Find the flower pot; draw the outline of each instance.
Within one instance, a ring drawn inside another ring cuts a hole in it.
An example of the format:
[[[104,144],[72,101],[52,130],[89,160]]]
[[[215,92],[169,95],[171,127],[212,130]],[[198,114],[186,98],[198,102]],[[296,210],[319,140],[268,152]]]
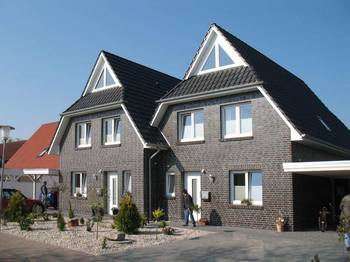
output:
[[[70,219],[68,222],[69,227],[75,227],[79,226],[79,222],[78,218],[72,218],[74,219]]]
[[[345,233],[344,236],[344,242],[347,249],[350,248],[350,233]]]
[[[276,224],[277,233],[278,232],[283,232],[284,230],[284,225],[282,224]]]
[[[205,225],[203,226],[208,225],[209,225],[209,223],[208,219],[204,218],[200,218],[198,222],[199,225]]]

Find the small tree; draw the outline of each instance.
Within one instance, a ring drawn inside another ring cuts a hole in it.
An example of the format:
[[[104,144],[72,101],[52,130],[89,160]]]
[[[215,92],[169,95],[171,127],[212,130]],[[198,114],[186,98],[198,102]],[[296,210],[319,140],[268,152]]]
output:
[[[119,212],[115,218],[114,223],[115,228],[119,229],[118,230],[127,234],[132,234],[136,233],[141,226],[141,216],[136,206],[133,202],[132,200],[132,196],[130,193],[126,193],[122,199],[120,203],[120,207]]]
[[[69,203],[68,216],[70,219],[74,218],[74,210],[72,208],[70,200]]]
[[[22,195],[18,192],[16,192],[10,199],[8,205],[8,206],[5,211],[5,216],[8,221],[15,222],[19,222],[20,219],[26,215],[25,205],[25,201]]]
[[[65,221],[61,213],[61,212],[58,213],[57,222],[57,227],[60,231],[64,231],[65,229],[66,222]]]

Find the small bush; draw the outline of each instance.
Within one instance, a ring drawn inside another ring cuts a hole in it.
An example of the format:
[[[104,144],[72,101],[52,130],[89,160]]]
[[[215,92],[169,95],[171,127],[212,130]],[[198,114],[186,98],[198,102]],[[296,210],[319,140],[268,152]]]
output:
[[[48,213],[44,212],[41,214],[41,218],[42,217],[44,221],[49,221],[50,220],[49,217]]]
[[[147,215],[146,214],[142,214],[141,217],[141,227],[143,227],[147,225],[148,221]]]
[[[168,235],[174,235],[175,231],[175,229],[171,227],[164,227],[162,230],[163,234]]]
[[[8,205],[8,206],[5,211],[5,216],[8,221],[15,222],[19,222],[20,219],[22,219],[22,217],[26,216],[27,213],[25,209],[25,201],[22,195],[18,192],[16,192],[10,199]]]
[[[61,213],[59,211],[57,219],[57,227],[59,230],[60,231],[64,231],[65,229],[66,223]]]
[[[132,234],[137,233],[138,229],[141,227],[141,215],[140,215],[136,206],[133,202],[132,200],[132,196],[130,193],[126,193],[122,199],[120,203],[120,207],[118,215],[115,218],[114,222],[115,226],[118,230],[127,234]]]
[[[158,208],[152,212],[152,214],[154,218],[156,221],[160,221],[161,219],[165,214],[164,210],[160,208]]]
[[[102,249],[106,249],[107,247],[107,239],[108,238],[104,237],[102,243]]]
[[[70,200],[69,203],[68,216],[70,219],[74,218],[74,210],[72,208]]]
[[[30,231],[31,229],[31,227],[30,226],[34,224],[34,220],[33,215],[29,214],[19,218],[18,222],[21,230],[26,231]]]
[[[163,220],[159,222],[159,227],[162,228],[168,227],[167,226],[167,225],[166,221]]]
[[[94,225],[94,221],[90,219],[88,219],[86,223],[86,230],[89,232],[91,232]]]
[[[81,217],[79,222],[80,222],[81,225],[84,225],[85,223],[85,221],[83,217]]]

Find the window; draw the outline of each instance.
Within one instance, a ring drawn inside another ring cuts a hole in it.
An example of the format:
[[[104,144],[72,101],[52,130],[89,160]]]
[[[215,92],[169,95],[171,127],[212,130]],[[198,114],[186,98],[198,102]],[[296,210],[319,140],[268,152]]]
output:
[[[103,119],[103,144],[106,145],[116,144],[120,144],[121,127],[120,120],[119,118],[109,118],[107,119]]]
[[[166,176],[166,195],[169,197],[175,197],[175,174],[173,173],[167,173]]]
[[[97,90],[111,87],[116,85],[116,82],[113,77],[109,69],[105,66],[103,68],[96,84],[94,90]]]
[[[213,71],[217,68],[222,68],[222,69],[226,68],[231,67],[235,64],[233,60],[230,56],[221,45],[217,42],[215,42],[213,46],[209,52],[201,68],[200,72],[207,72]]]
[[[246,103],[242,104],[222,106],[221,112],[222,118],[221,116],[222,122],[222,137],[225,138],[241,137],[248,136],[252,136],[252,116],[251,103]]]
[[[123,178],[122,176],[123,182],[123,194],[125,194],[127,192],[131,193],[132,192],[131,173],[130,171],[123,171]]]
[[[258,172],[230,172],[230,192],[231,200],[230,198],[231,203],[236,204],[241,204],[242,199],[249,199],[253,205],[262,205],[262,189],[263,175]]]
[[[91,145],[91,123],[87,122],[88,123],[78,123],[76,127],[76,143],[78,148],[85,147],[90,147]]]
[[[71,179],[71,184],[72,194],[73,196],[77,196],[82,195],[80,196],[86,197],[87,195],[87,178],[86,174],[81,172],[76,172],[78,173],[73,173]]]
[[[325,128],[329,131],[331,131],[331,129],[323,119],[319,116],[317,117],[318,119]]]
[[[182,113],[180,115],[180,125],[179,127],[180,135],[179,137],[181,142],[191,141],[195,141],[204,140],[204,115],[203,110],[197,110],[197,111]]]

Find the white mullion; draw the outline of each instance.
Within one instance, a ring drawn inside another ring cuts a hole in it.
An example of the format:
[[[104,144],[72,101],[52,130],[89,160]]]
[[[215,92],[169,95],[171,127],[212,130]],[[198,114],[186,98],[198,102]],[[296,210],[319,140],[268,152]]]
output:
[[[82,138],[84,139],[81,139],[85,142],[85,146],[87,143],[86,128],[86,123],[82,124],[81,123],[82,131]]]
[[[115,143],[114,138],[114,127],[115,119],[113,118],[111,119],[112,125],[112,134],[111,132],[112,139],[112,143]]]
[[[239,106],[235,106],[236,121],[236,125],[237,129],[235,133],[237,133],[234,135],[239,136],[240,134],[240,108]]]
[[[220,66],[219,61],[219,48],[217,40],[214,47],[215,49],[215,67],[218,68]]]
[[[245,175],[245,198],[248,199],[249,199],[249,188],[248,184],[249,180],[248,182],[249,178],[248,180],[248,174],[250,173],[246,172]]]

